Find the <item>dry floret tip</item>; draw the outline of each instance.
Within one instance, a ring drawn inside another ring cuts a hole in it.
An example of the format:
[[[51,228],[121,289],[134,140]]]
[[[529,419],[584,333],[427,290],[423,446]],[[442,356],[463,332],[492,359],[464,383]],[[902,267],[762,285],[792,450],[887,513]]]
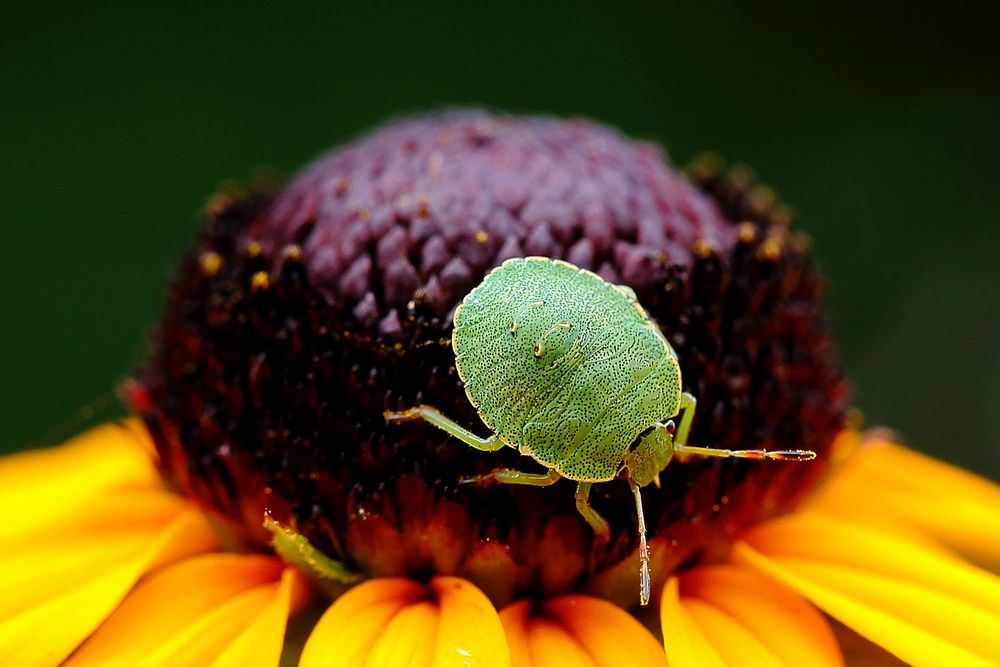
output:
[[[222,257],[219,253],[212,251],[204,251],[199,257],[199,264],[203,274],[207,277],[214,276],[222,266],[224,261]]]

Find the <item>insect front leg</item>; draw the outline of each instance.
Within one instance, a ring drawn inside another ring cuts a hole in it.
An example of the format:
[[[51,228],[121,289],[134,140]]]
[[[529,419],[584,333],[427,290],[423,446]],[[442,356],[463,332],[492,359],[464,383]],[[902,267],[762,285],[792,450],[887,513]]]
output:
[[[707,447],[689,446],[687,441],[697,402],[694,396],[684,391],[681,398],[680,408],[684,411],[680,424],[674,436],[674,452],[684,455],[694,455],[726,458],[759,459],[766,459],[788,461],[809,461],[816,458],[816,453],[810,450],[792,450],[770,451],[762,449],[744,450],[731,450]]]
[[[434,407],[423,405],[419,405],[407,410],[395,412],[389,411],[385,412],[384,416],[387,422],[400,422],[417,420],[421,419],[428,422],[441,429],[472,447],[479,450],[489,452],[498,451],[504,446],[504,442],[494,434],[486,438],[481,438],[445,416]]]

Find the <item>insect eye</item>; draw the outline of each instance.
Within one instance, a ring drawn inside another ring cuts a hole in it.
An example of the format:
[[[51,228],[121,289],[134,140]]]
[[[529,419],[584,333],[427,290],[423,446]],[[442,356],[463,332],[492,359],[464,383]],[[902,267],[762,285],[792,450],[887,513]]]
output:
[[[668,434],[673,435],[676,431],[676,426],[673,420],[668,420],[665,425],[665,429]]]

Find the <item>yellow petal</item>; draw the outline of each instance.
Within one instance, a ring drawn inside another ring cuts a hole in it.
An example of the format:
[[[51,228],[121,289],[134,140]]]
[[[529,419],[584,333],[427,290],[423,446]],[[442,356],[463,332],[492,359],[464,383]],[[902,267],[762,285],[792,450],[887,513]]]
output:
[[[247,590],[276,581],[283,567],[279,560],[264,556],[249,556],[230,554],[208,554],[191,558],[156,572],[141,582],[98,630],[69,661],[68,665],[134,665],[206,613]]]
[[[496,610],[486,596],[472,584],[465,580],[454,577],[435,577],[429,584],[436,596],[440,610],[440,616],[437,637],[437,648],[432,665],[510,665],[509,654],[502,626]]]
[[[452,577],[436,577],[426,586],[404,579],[376,579],[358,585],[336,600],[319,621],[306,643],[300,661],[301,667],[314,667],[322,665],[385,665],[389,667],[396,665],[446,665],[505,666],[510,664],[509,654],[499,618],[485,595],[467,581]]]
[[[783,667],[778,658],[743,626],[713,606],[698,599],[682,599],[681,603],[706,640],[714,647],[725,665],[747,667]]]
[[[58,447],[27,452],[0,458],[0,500],[5,508],[4,537],[10,537],[34,528],[62,515],[69,509],[111,488],[160,488],[159,479],[149,456],[149,447],[143,436],[144,432],[134,421],[97,427]]]
[[[726,664],[705,635],[696,621],[682,603],[679,596],[679,583],[677,577],[671,577],[668,581],[661,600],[661,622],[666,656],[669,667],[726,667]]]
[[[304,578],[296,569],[289,567],[283,572],[281,581],[276,592],[270,601],[230,644],[222,654],[212,663],[212,667],[272,667],[279,664],[284,644],[286,626],[289,616],[300,608],[308,597],[307,590],[308,585]]]
[[[363,665],[369,652],[387,624],[399,611],[424,595],[424,589],[419,583],[407,579],[374,579],[360,584],[337,599],[323,615],[310,635],[304,647],[300,661],[300,667],[317,667],[325,665]]]
[[[417,601],[400,609],[392,618],[375,641],[364,664],[368,666],[385,665],[431,665],[435,648],[435,640],[439,623],[438,613],[435,605],[428,601]]]
[[[8,555],[12,552],[23,552],[26,545],[32,546],[58,543],[76,537],[95,536],[110,532],[124,532],[168,520],[190,505],[184,498],[159,488],[145,487],[108,488],[100,494],[82,498],[64,499],[58,515],[37,516],[27,511],[10,525],[5,523],[3,532],[0,536],[0,555]],[[4,502],[6,496],[0,491],[0,502]]]
[[[942,495],[955,495],[984,506],[996,507],[1000,500],[1000,486],[973,473],[881,438],[877,438],[866,443],[851,460],[873,474],[878,474],[903,486],[908,486],[926,491],[931,490]]]
[[[520,667],[530,667],[534,666],[529,639],[529,619],[532,608],[532,603],[526,599],[508,605],[501,610],[499,615],[506,637],[510,653],[511,664]]]
[[[739,649],[741,645],[758,644],[774,660],[783,665],[808,665],[812,667],[841,667],[844,662],[831,627],[816,609],[793,591],[746,567],[724,565],[698,567],[680,576],[681,600],[708,639],[729,664],[733,664],[727,656],[729,648],[759,652],[759,648]]]
[[[40,666],[59,664],[106,618],[143,574],[157,567],[216,547],[215,539],[202,514],[194,510],[186,510],[168,523],[152,541],[129,544],[136,549],[109,561],[102,560],[90,564],[86,572],[62,572],[67,578],[65,587],[57,587],[58,592],[47,600],[33,600],[31,606],[23,608],[0,622],[0,664]],[[72,540],[65,545],[67,558],[72,558],[73,546]]]
[[[543,667],[549,665],[564,665],[568,667],[598,667],[598,664],[580,644],[577,640],[558,624],[542,619],[532,625],[530,637],[530,662],[524,663],[511,663],[520,665],[524,664],[536,667]]]
[[[824,487],[814,500],[814,506],[829,513],[859,522],[882,525],[888,520],[921,530],[970,558],[996,571],[1000,570],[1000,541],[994,537],[1000,534],[1000,487],[978,476],[884,440],[876,440],[862,446]]]
[[[1000,616],[996,611],[1000,602],[1000,583],[995,576],[887,534],[882,536],[869,527],[836,520],[813,510],[765,524],[752,531],[734,550],[734,561],[753,566],[785,583],[815,603],[818,607],[868,639],[915,665],[984,665],[1000,663]]]
[[[159,491],[126,492],[118,491],[80,503],[74,503],[61,520],[22,530],[19,535],[0,538],[0,571],[5,573],[0,582],[0,621],[87,581],[97,572],[141,554],[174,519],[192,506],[181,498]]]
[[[543,665],[554,664],[634,667],[638,666],[661,667],[665,666],[665,658],[658,641],[634,618],[620,608],[604,600],[582,595],[567,595],[533,605],[530,601],[520,601],[507,606],[500,614],[511,650],[512,665]]]
[[[225,667],[232,665],[255,667],[275,667],[279,664],[288,614],[295,587],[301,586],[302,581],[297,573],[287,568],[279,581],[259,585],[244,591],[215,606],[189,623],[137,663],[137,667],[171,667],[177,665],[204,665],[214,667]]]
[[[259,610],[266,607],[274,597],[276,588],[274,584],[255,587],[230,599],[199,618],[138,663],[136,667],[165,667],[177,665],[211,665],[233,638],[252,622]]]
[[[633,617],[620,608],[606,601],[597,598],[579,595],[567,595],[547,601],[543,606],[546,615],[557,621],[579,640],[598,665],[615,665],[625,667],[660,667],[665,665],[665,658],[656,639]]]
[[[744,539],[751,545],[770,556],[820,563],[834,564],[863,573],[881,575],[887,578],[914,583],[931,590],[939,590],[1000,616],[1000,578],[954,558],[946,557],[893,535],[876,531],[870,527],[814,511],[800,511],[794,515],[764,524],[751,531]]]

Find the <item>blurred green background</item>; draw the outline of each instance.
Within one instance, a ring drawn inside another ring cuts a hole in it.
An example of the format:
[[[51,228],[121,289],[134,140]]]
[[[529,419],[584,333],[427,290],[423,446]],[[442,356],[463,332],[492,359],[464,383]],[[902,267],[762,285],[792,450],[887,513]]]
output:
[[[176,3],[162,10],[109,10],[90,3],[34,8],[22,2],[0,8],[0,214],[3,266],[0,324],[0,451],[55,442],[120,411],[112,390],[142,356],[176,259],[196,233],[198,208],[221,181],[267,167],[288,174],[317,154],[399,113],[472,103],[512,111],[588,115],[663,144],[679,164],[705,148],[753,166],[800,214],[800,226],[815,237],[818,260],[831,281],[830,309],[867,423],[890,426],[919,448],[1000,479],[1000,450],[993,431],[1000,398],[1000,74],[993,19],[986,10],[953,2],[938,10],[778,2],[765,8],[707,2],[667,5],[503,3],[503,8],[450,1],[431,5],[312,7],[291,3]]]

